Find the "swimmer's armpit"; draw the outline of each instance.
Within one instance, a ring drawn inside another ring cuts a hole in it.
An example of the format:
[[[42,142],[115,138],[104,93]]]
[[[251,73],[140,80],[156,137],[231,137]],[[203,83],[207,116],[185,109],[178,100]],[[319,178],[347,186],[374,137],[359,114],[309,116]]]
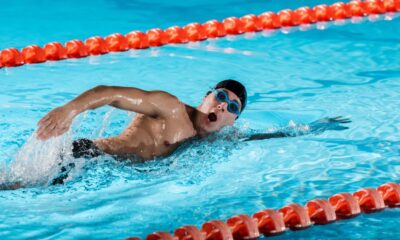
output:
[[[332,130],[339,131],[348,129],[348,127],[341,124],[351,123],[351,120],[349,118],[345,118],[341,116],[330,118],[329,117],[323,118],[306,125],[300,125],[301,127],[297,129],[293,127],[287,127],[272,133],[264,133],[252,134],[243,141],[260,140],[275,138],[292,137],[307,135],[310,134],[319,134],[323,132],[328,130]]]

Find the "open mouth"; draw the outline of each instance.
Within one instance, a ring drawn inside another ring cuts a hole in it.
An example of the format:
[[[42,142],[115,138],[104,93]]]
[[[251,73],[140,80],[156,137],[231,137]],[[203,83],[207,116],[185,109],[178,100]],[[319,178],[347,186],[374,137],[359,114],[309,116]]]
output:
[[[208,115],[208,119],[210,122],[214,122],[217,121],[217,115],[216,114],[212,112],[213,113],[209,113]]]

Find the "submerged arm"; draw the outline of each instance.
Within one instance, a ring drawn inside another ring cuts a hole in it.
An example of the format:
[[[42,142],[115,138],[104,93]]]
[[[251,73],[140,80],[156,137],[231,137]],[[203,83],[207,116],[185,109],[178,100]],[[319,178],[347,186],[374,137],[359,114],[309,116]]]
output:
[[[327,130],[345,130],[349,128],[346,126],[342,126],[341,124],[351,123],[350,119],[339,116],[332,118],[323,118],[306,125],[302,125],[297,129],[293,127],[286,128],[270,133],[263,133],[253,134],[244,139],[244,141],[259,140],[274,138],[291,137],[301,136],[311,134],[319,134]]]

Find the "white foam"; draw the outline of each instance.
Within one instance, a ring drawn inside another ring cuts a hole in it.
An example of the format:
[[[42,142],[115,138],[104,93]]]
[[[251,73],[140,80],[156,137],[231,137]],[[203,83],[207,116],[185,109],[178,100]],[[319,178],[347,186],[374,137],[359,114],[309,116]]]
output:
[[[68,133],[56,138],[51,138],[46,141],[41,141],[36,138],[36,133],[33,133],[22,148],[17,152],[15,158],[8,167],[4,166],[0,166],[0,184],[4,184],[17,183],[23,186],[45,185],[57,173],[58,167],[57,169],[58,164],[61,160],[60,155],[63,151],[72,151],[66,146],[71,146],[70,134]]]

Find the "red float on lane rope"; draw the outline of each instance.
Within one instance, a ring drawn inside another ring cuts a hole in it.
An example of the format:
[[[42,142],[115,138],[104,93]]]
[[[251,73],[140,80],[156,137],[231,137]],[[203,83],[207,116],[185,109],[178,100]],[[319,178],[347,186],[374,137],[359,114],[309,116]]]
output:
[[[367,0],[363,2],[362,3],[362,4],[367,14],[381,14],[385,12],[385,8],[382,1],[380,0]]]
[[[298,22],[301,24],[309,24],[314,23],[317,21],[315,13],[311,8],[307,7],[302,7],[295,10],[295,13],[298,18]]]
[[[330,14],[334,20],[341,20],[352,17],[351,16],[349,11],[346,4],[342,2],[338,2],[336,3],[335,3],[329,7]]]
[[[287,9],[279,11],[277,15],[278,15],[281,25],[285,27],[290,27],[299,25],[299,19],[296,13],[296,12],[293,11],[289,9]]]
[[[122,35],[118,33],[117,33],[109,35],[105,38],[106,44],[107,42],[107,47],[109,51],[114,52],[127,51],[129,48],[127,39]]]
[[[51,42],[53,43],[49,43],[44,46],[45,56],[47,60],[61,60],[67,58],[67,51],[66,49],[61,43],[57,42]]]
[[[15,48],[11,48],[3,50],[0,53],[0,61],[2,66],[7,67],[12,67],[19,66],[24,64],[23,58],[20,52]]]
[[[332,222],[336,220],[336,214],[334,209],[330,204],[329,202],[323,199],[316,199],[308,202],[306,205],[308,211],[308,215],[310,216],[311,221],[312,221],[316,224],[327,224]]]
[[[400,185],[399,185],[395,183],[387,183],[382,185],[377,189],[383,198],[384,201],[387,206],[391,207],[395,207],[400,206]]]
[[[165,45],[168,41],[167,37],[164,31],[160,29],[156,28],[157,29],[152,29],[146,32],[147,37],[148,39],[149,45],[154,47],[156,46],[160,46]]]
[[[132,31],[126,35],[126,38],[128,42],[128,47],[132,49],[144,49],[149,47],[148,38],[147,40],[147,35],[139,31]]]
[[[104,54],[109,52],[108,46],[106,41],[102,38],[98,36],[97,36],[89,38],[85,42],[85,44],[90,55],[99,55]]]
[[[273,236],[278,235],[283,233],[286,229],[283,217],[283,214],[274,210],[270,209],[266,209],[261,211],[254,214],[253,218],[257,219],[258,223],[258,228],[261,234],[265,235],[266,236]]]
[[[315,12],[315,16],[317,20],[317,21],[324,22],[329,21],[333,18],[332,17],[329,10],[329,6],[322,4],[323,5],[318,5],[313,8],[314,14]]]
[[[226,36],[226,32],[223,23],[220,22],[216,20],[210,20],[203,24],[204,29],[205,33],[208,38],[213,38]]]
[[[190,23],[184,27],[185,32],[186,30],[187,36],[189,41],[193,41],[193,42],[197,41],[201,41],[206,39],[207,37],[204,28],[201,24],[197,23]]]
[[[365,14],[362,3],[359,1],[357,1],[353,0],[346,4],[347,6],[348,11],[350,15],[350,16],[355,17],[361,17],[365,15]]]
[[[242,24],[241,20],[235,17],[230,17],[223,20],[223,24],[227,34],[239,34],[243,33]]]
[[[351,194],[347,193],[339,193],[329,198],[329,200],[330,204],[334,207],[337,218],[338,219],[345,219],[353,217],[359,215],[361,212],[360,206],[359,206],[357,201]]]
[[[226,240],[255,239],[259,237],[260,233],[266,236],[281,234],[287,229],[300,230],[307,228],[313,224],[327,224],[337,220],[353,217],[361,213],[361,209],[367,213],[381,210],[386,207],[385,203],[390,207],[400,207],[400,185],[396,183],[386,183],[377,188],[378,190],[370,188],[364,188],[352,194],[346,193],[342,193],[336,194],[329,198],[329,202],[323,199],[317,199],[309,201],[305,207],[295,204],[291,204],[284,207],[277,211],[270,209],[266,209],[256,213],[251,217],[244,214],[237,215],[228,219],[226,223],[220,220],[214,220],[206,222],[200,230],[193,226],[184,226],[176,229],[173,236],[167,232],[156,232],[148,235],[146,239],[151,240]],[[137,238],[128,238],[137,240]]]
[[[290,204],[286,206],[280,209],[279,208],[279,212],[283,213],[283,216],[286,227],[290,228],[292,230],[299,230],[304,229],[310,227],[312,223],[311,222],[310,218],[305,208],[300,205],[296,204]]]
[[[144,49],[149,47],[155,47],[162,46],[166,44],[176,44],[196,41],[200,41],[210,38],[222,37],[228,34],[241,34],[247,32],[255,32],[263,30],[274,29],[282,27],[292,27],[301,24],[311,24],[317,22],[323,22],[335,20],[343,20],[352,17],[362,17],[368,15],[372,15],[400,11],[400,0],[353,0],[347,3],[338,2],[328,6],[324,4],[316,6],[312,8],[306,7],[302,7],[295,10],[287,9],[277,12],[279,13],[267,12],[263,13],[258,16],[251,14],[246,15],[240,18],[232,17],[227,18],[222,21],[211,20],[203,24],[195,23],[191,23],[183,27],[175,26],[168,28],[164,31],[158,28],[149,30],[145,33],[134,31],[129,33],[124,36],[120,34],[113,34],[103,39],[97,36],[87,39],[84,44],[79,40],[73,40],[66,43],[65,47],[56,42],[47,44],[43,47],[45,58],[43,61],[42,52],[39,48],[26,47],[22,55],[17,49],[17,52],[6,49],[0,62],[0,67],[14,67],[22,65],[26,63],[39,63],[48,60],[60,60],[68,58],[79,58],[91,55],[98,55],[113,52],[125,51],[129,49]]]
[[[30,64],[37,63],[41,63],[46,61],[46,58],[45,53],[43,49],[36,45],[32,45],[22,49],[21,53],[25,63]]]
[[[71,40],[66,43],[67,57],[72,58],[80,58],[88,56],[87,48],[86,47],[82,41],[78,40]]]
[[[376,189],[370,188],[364,188],[352,194],[357,198],[360,207],[363,212],[369,213],[383,210],[385,207],[385,205],[382,197]]]
[[[178,26],[175,26],[168,28],[165,30],[165,34],[167,39],[167,43],[173,43],[177,44],[181,43],[185,43],[188,41],[186,32],[181,28]]]
[[[281,27],[281,23],[279,19],[278,15],[272,12],[266,12],[259,15],[259,19],[261,24],[261,27],[264,29],[274,29],[279,28]]]
[[[260,236],[257,224],[256,225],[256,220],[249,216],[244,214],[240,214],[230,218],[226,221],[231,230],[233,236],[235,240],[248,239],[256,239]]]
[[[261,31],[262,29],[262,25],[260,20],[257,16],[253,14],[249,14],[242,17],[240,19],[242,26],[242,31],[245,32],[254,32]]]
[[[205,237],[205,233],[202,232],[194,226],[184,226],[175,230],[174,235],[180,240],[205,240],[206,236]]]

